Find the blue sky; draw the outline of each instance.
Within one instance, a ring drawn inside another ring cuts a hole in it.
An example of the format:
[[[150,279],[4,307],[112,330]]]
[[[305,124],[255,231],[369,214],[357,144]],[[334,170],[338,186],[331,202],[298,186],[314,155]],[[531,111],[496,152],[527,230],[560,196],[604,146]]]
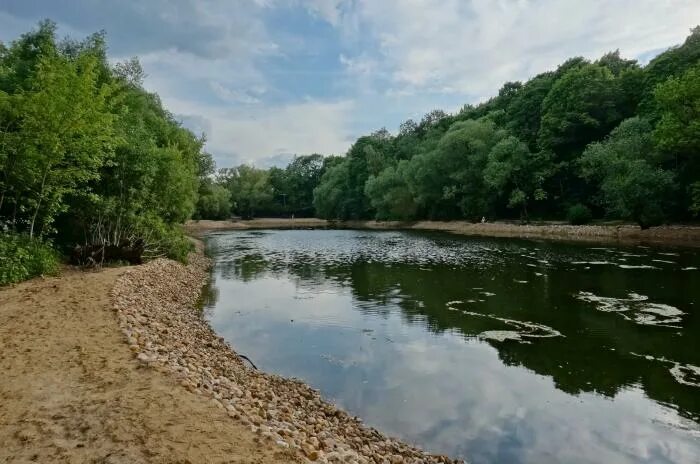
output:
[[[395,133],[400,122],[438,108],[453,112],[466,103],[477,103],[493,95],[506,80],[524,80],[540,72],[552,69],[566,58],[579,55],[593,59],[618,48],[624,56],[645,60],[681,41],[700,20],[700,0],[388,0],[0,0],[0,41],[7,42],[35,26],[40,19],[50,18],[59,25],[59,35],[80,38],[99,30],[107,31],[110,57],[116,62],[138,55],[148,76],[145,83],[188,128],[207,134],[207,147],[221,168],[246,162],[260,166],[283,165],[296,153],[342,154],[359,135],[384,127]]]

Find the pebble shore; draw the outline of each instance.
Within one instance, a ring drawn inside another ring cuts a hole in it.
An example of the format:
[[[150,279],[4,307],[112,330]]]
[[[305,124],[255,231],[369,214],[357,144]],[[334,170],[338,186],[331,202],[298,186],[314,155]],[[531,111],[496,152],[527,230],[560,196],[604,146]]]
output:
[[[132,351],[140,362],[173,376],[189,391],[209,397],[215,406],[226,410],[231,419],[247,426],[269,444],[297,451],[300,458],[308,462],[374,464],[460,463],[445,456],[430,455],[415,447],[383,435],[354,417],[323,400],[318,392],[300,381],[257,371],[244,362],[222,338],[216,335],[196,307],[201,291],[209,276],[211,261],[199,251],[191,253],[187,266],[164,258],[130,269],[117,281],[111,295],[121,328]]]

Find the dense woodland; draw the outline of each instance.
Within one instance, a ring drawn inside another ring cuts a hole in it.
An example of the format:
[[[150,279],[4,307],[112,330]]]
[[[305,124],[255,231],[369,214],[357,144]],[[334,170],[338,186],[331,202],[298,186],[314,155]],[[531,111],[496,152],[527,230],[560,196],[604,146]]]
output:
[[[199,214],[206,217],[228,217],[225,189],[230,192],[234,213],[244,217],[271,215],[312,215],[332,219],[450,220],[465,219],[567,220],[581,224],[595,219],[635,221],[644,227],[670,222],[694,221],[700,211],[700,26],[679,46],[669,49],[643,66],[612,51],[594,62],[578,57],[567,60],[554,71],[542,73],[525,82],[506,82],[495,97],[477,106],[465,105],[456,115],[434,110],[418,121],[406,120],[395,136],[383,129],[359,138],[344,157],[299,156],[285,169],[260,170],[249,166],[221,170],[212,183]]]
[[[8,45],[0,44],[0,228],[3,232],[0,241],[0,284],[51,271],[57,266],[56,250],[82,263],[110,260],[140,261],[142,257],[168,256],[184,260],[191,245],[177,227],[194,213],[200,190],[214,170],[211,156],[203,151],[204,139],[183,128],[163,107],[157,95],[146,92],[142,86],[144,74],[136,59],[113,66],[108,62],[104,34],[95,34],[83,41],[57,40],[54,24],[48,21]]]
[[[682,44],[665,51],[644,66],[613,51],[592,62],[578,56],[525,82],[506,82],[495,97],[477,106],[466,105],[454,115],[436,109],[418,121],[406,120],[395,135],[384,129],[359,138],[344,156],[298,155],[286,168],[261,169],[245,165],[216,171],[211,156],[204,151],[205,139],[184,128],[163,106],[157,96],[143,89],[144,72],[136,59],[112,66],[108,61],[104,34],[95,34],[82,41],[56,40],[55,25],[48,21],[9,44],[0,44],[0,264],[0,284],[47,272],[56,267],[56,249],[82,263],[109,259],[139,261],[142,257],[169,256],[184,260],[190,246],[177,225],[192,217],[218,219],[239,216],[316,216],[332,219],[467,219],[567,220],[578,225],[596,219],[635,221],[643,227],[695,220],[700,212],[700,26]]]

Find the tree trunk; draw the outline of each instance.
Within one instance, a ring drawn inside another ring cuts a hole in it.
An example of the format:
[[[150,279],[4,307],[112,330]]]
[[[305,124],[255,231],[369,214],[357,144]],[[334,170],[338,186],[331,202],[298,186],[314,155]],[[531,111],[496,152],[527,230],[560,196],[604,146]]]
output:
[[[44,191],[45,184],[48,173],[50,169],[50,166],[47,166],[42,179],[42,182],[39,193],[39,199],[32,218],[30,228],[30,238],[33,238],[34,234],[34,230],[37,216],[43,199]]]

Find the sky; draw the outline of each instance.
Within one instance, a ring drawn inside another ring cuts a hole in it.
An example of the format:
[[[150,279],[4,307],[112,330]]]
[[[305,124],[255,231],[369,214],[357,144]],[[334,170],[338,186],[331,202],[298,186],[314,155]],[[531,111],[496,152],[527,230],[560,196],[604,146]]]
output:
[[[573,55],[593,59],[618,48],[623,56],[644,62],[669,47],[680,43],[700,21],[700,0],[205,0],[0,0],[0,42],[10,42],[47,17],[57,23],[59,36],[82,38],[96,31],[106,30],[110,57],[115,63],[137,55],[146,73],[145,88],[158,93],[167,108],[188,128],[207,135],[207,148],[221,168],[247,163],[262,167],[285,165],[296,154],[344,154],[357,137],[384,127],[394,133],[404,119],[419,119],[434,108],[454,112],[467,103],[478,103],[496,94],[505,81],[524,80],[553,68]]]

